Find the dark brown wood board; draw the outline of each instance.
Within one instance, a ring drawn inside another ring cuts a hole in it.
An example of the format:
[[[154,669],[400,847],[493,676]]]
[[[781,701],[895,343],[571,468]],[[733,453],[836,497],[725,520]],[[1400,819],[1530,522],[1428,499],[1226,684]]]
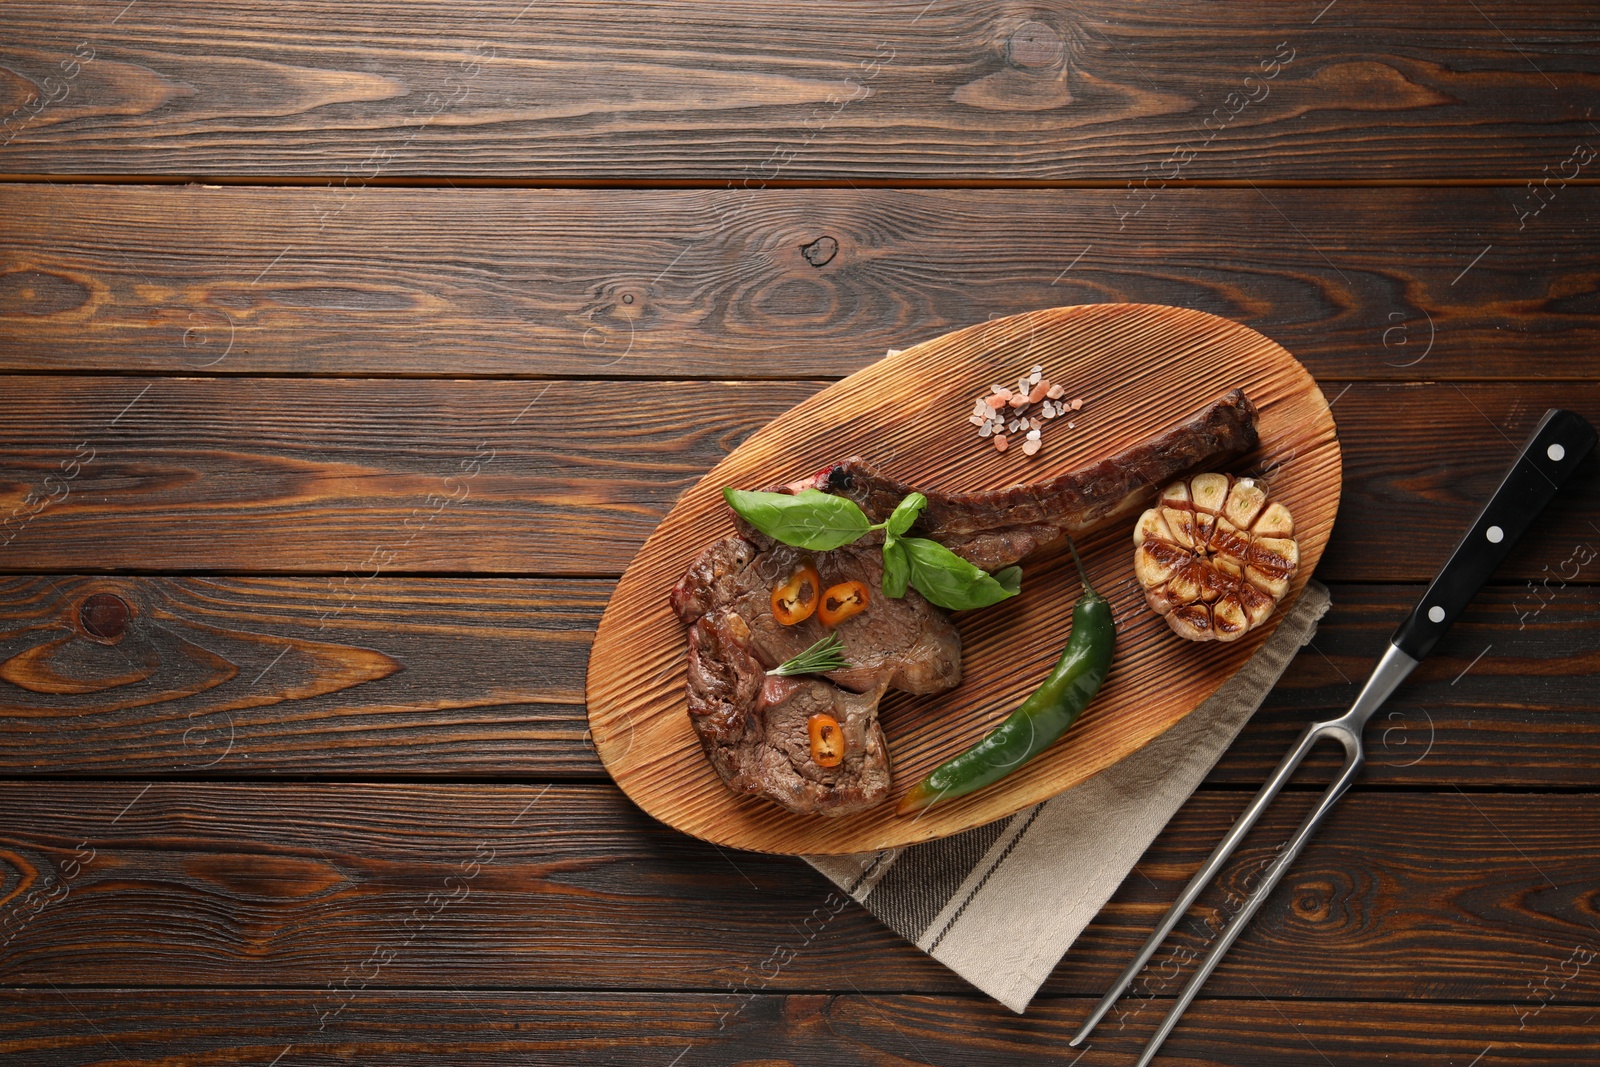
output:
[[[727,992],[670,994],[477,991],[361,991],[322,1028],[319,1020],[342,1004],[305,990],[56,990],[46,987],[0,991],[0,1049],[41,1067],[138,1062],[268,1062],[327,1063],[370,1062],[431,1067],[442,1059],[469,1067],[494,1067],[509,1062],[535,1067],[597,1067],[621,1062],[779,1064],[827,1063],[850,1067],[916,1064],[1009,1067],[1018,1063],[1073,1063],[1064,1045],[1094,1003],[1090,998],[1042,997],[1023,1018],[973,996],[903,994]],[[1300,1002],[1275,998],[1200,998],[1167,1048],[1177,1062],[1194,1067],[1271,1067],[1304,1062],[1362,1063],[1376,1060],[1392,1067],[1436,1067],[1441,1062],[1465,1065],[1477,1053],[1500,1051],[1504,1060],[1531,1067],[1569,1067],[1593,1051],[1593,1003],[1527,1003],[1508,1019],[1505,1006],[1360,1000]],[[1115,1032],[1096,1036],[1077,1062],[1082,1067],[1124,1067],[1137,1052],[1168,1000],[1144,1001]]]
[[[199,775],[222,779],[261,777],[608,780],[589,738],[582,692],[590,639],[614,583],[600,580],[378,578],[331,601],[328,578],[59,576],[0,578],[0,662],[70,637],[47,662],[81,693],[28,690],[26,674],[0,666],[0,773],[8,777]],[[1486,589],[1377,719],[1362,787],[1584,788],[1600,777],[1600,720],[1591,697],[1599,667],[1585,623],[1600,612],[1600,590],[1589,584],[1548,587],[1506,584]],[[1249,785],[1263,781],[1304,723],[1342,711],[1395,625],[1421,596],[1422,586],[1334,584],[1332,607],[1310,649],[1298,658],[1209,778],[1211,785]],[[124,639],[110,647],[89,638],[78,620],[86,600],[114,595],[130,606]],[[404,670],[341,689],[333,679],[341,656],[357,649],[394,661]],[[192,693],[193,645],[221,658],[226,681]],[[1327,769],[1335,753],[1318,751],[1309,766]]]
[[[5,774],[126,774],[148,773],[499,776],[600,776],[582,714],[583,672],[593,631],[613,583],[588,580],[330,578],[167,578],[49,576],[0,579],[0,760]],[[110,597],[123,604],[116,628],[86,629],[85,605]]]
[[[8,925],[0,981],[5,987],[62,985],[167,987],[328,988],[355,974],[366,988],[735,990],[778,945],[807,942],[767,985],[773,991],[964,991],[962,981],[832,891],[831,885],[796,859],[717,849],[660,826],[604,784],[339,783],[73,782],[12,783],[1,786],[8,893],[30,904]],[[1593,936],[1594,854],[1600,846],[1600,805],[1591,794],[1462,792],[1357,792],[1339,809],[1207,987],[1211,996],[1252,998],[1252,984],[1279,997],[1516,1003],[1529,995],[1527,982]],[[1250,797],[1246,790],[1204,790],[1166,828],[1044,988],[1048,994],[1096,995],[1111,981]],[[1166,984],[1190,965],[1313,798],[1302,792],[1274,813],[1157,959],[1142,993],[1172,995]],[[1587,968],[1571,998],[1600,999]]]
[[[0,206],[9,221],[0,266],[0,370],[216,375],[236,374],[765,379],[842,377],[897,349],[975,322],[1060,304],[1123,301],[1187,306],[1240,321],[1285,345],[1321,380],[1591,379],[1599,346],[1593,290],[1600,254],[1586,237],[1600,224],[1600,190],[1583,184],[1533,191],[1516,183],[1492,187],[1380,188],[1070,189],[459,189],[368,189],[0,184]]]
[[[1578,3],[1488,1],[1468,10],[1377,0],[1286,6],[1264,0],[1226,6],[1187,0],[1133,6],[1102,0],[995,5],[974,0],[897,0],[868,7],[842,0],[775,7],[765,1],[617,6],[594,0],[527,5],[527,0],[427,1],[398,12],[384,3],[225,3],[198,11],[178,0],[95,0],[70,10],[37,0],[8,6],[0,114],[9,113],[0,171],[28,174],[310,175],[344,184],[407,176],[609,181],[713,180],[742,186],[784,179],[939,181],[1070,180],[1521,178],[1531,158],[1556,164],[1592,132],[1597,74],[1592,13]]]
[[[825,386],[822,382],[659,382],[644,388],[603,381],[502,382],[375,379],[50,377],[0,376],[0,451],[6,569],[19,571],[120,570],[331,574],[356,586],[384,574],[618,576],[681,493],[756,429]],[[1340,518],[1320,574],[1330,580],[1424,581],[1431,578],[1547,406],[1565,405],[1600,423],[1600,385],[1591,382],[1381,383],[1322,382],[1346,456]],[[1600,532],[1600,464],[1589,463],[1499,574],[1502,579],[1544,581]]]

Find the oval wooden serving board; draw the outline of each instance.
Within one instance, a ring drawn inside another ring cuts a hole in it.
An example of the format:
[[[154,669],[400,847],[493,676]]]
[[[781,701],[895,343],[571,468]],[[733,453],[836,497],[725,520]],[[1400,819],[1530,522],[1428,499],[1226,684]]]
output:
[[[683,496],[641,549],[612,596],[594,641],[587,678],[588,712],[594,744],[613,778],[641,809],[672,827],[722,846],[790,854],[850,854],[932,839],[994,821],[1076,785],[1140,748],[1193,710],[1249,658],[1297,596],[1323,552],[1337,510],[1341,483],[1340,451],[1329,406],[1308,371],[1282,347],[1243,325],[1194,310],[1152,305],[1103,304],[1046,309],[982,323],[915,346],[829,386],[755,433]],[[1163,431],[1236,386],[1260,408],[1261,450],[1232,468],[1264,474],[1295,516],[1302,564],[1290,594],[1269,622],[1232,645],[1181,640],[1147,609],[1132,575],[1131,518],[1082,544],[1092,583],[1113,602],[1118,633],[1113,669],[1100,694],[1073,730],[1047,752],[991,788],[908,817],[894,815],[895,800],[939,763],[979,738],[1043,680],[1067,639],[1078,583],[1063,547],[1024,560],[1023,593],[999,605],[954,616],[963,640],[964,681],[952,691],[927,698],[891,692],[880,710],[896,782],[891,800],[870,811],[837,818],[794,815],[767,801],[733,795],[710,767],[687,716],[685,690],[686,631],[668,605],[668,591],[706,544],[733,531],[721,487],[759,488],[800,477],[856,453],[893,476],[923,488],[969,492],[1039,480],[1110,455]],[[1080,412],[1044,424],[1044,449],[1031,459],[1015,448],[999,454],[967,420],[974,398],[1038,365],[1086,403]]]

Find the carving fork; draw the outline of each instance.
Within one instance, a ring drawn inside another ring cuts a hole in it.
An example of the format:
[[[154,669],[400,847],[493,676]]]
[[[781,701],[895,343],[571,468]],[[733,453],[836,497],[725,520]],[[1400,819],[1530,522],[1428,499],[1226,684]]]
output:
[[[1240,911],[1204,957],[1146,1047],[1136,1067],[1149,1065],[1209,976],[1287,872],[1316,829],[1359,774],[1364,762],[1362,731],[1368,720],[1426,655],[1596,444],[1596,431],[1584,418],[1567,410],[1551,409],[1545,414],[1498,487],[1412,612],[1400,625],[1350,709],[1340,717],[1310,724],[1203,866],[1199,869],[1112,988],[1106,993],[1069,1044],[1075,1046],[1085,1039],[1126,989],[1319,741],[1334,738],[1344,749],[1343,769],[1269,868]]]

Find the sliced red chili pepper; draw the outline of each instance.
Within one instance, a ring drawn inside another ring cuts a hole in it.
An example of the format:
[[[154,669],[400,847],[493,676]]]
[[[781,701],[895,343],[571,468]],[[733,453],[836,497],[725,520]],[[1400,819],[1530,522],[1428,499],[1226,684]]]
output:
[[[808,562],[798,568],[786,582],[776,588],[771,595],[771,605],[775,617],[782,625],[795,625],[809,618],[816,611],[820,592],[820,579],[816,568]]]
[[[869,592],[867,586],[859,581],[851,580],[831,586],[822,595],[819,611],[819,618],[826,625],[831,627],[865,610],[869,601]]]
[[[836,766],[843,761],[845,748],[843,734],[836,719],[826,714],[819,713],[811,716],[808,721],[808,726],[812,759],[819,767],[830,768]]]

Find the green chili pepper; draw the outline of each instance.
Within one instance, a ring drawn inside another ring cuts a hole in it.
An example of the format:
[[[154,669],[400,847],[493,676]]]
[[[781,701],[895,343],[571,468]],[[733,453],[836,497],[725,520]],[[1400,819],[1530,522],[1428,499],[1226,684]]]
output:
[[[1075,549],[1069,542],[1084,590],[1074,609],[1070,638],[1050,676],[1002,723],[967,750],[937,767],[899,802],[897,813],[905,815],[947,798],[961,796],[992,784],[1044,751],[1067,731],[1097,692],[1109,670],[1114,642],[1114,623],[1110,604],[1090,586]]]

